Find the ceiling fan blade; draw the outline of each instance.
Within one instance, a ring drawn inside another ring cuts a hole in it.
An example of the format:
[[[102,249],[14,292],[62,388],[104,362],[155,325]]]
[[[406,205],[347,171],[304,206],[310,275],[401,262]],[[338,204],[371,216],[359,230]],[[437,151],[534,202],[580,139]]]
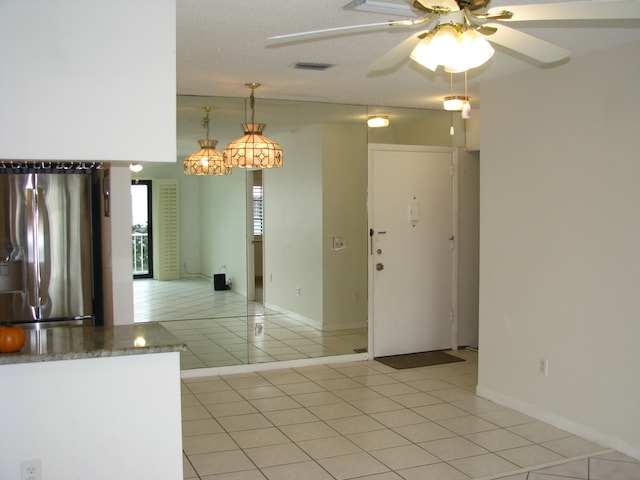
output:
[[[380,29],[392,26],[395,22],[388,21],[369,24],[329,28],[304,32],[280,35],[269,37],[266,39],[271,43],[285,43],[299,40],[303,40],[327,37],[334,35]]]
[[[415,33],[410,36],[390,50],[368,67],[368,71],[371,72],[390,69],[395,67],[408,59],[410,54],[415,47],[421,40],[421,35],[427,31]]]
[[[423,7],[428,10],[435,10],[448,9],[451,11],[459,11],[460,7],[455,0],[415,0],[415,2],[419,4]]]
[[[267,41],[273,43],[285,43],[339,35],[347,33],[356,33],[369,30],[378,30],[383,28],[396,27],[411,27],[425,23],[429,21],[435,16],[435,12],[428,12],[420,17],[411,19],[390,21],[368,24],[349,26],[329,28],[304,32],[267,37]]]
[[[543,63],[552,63],[563,60],[569,57],[571,52],[564,48],[549,42],[506,26],[504,24],[488,23],[483,26],[496,27],[496,32],[485,38],[491,42],[497,44]]]
[[[612,1],[582,1],[524,5],[503,6],[489,10],[489,13],[505,10],[513,13],[512,18],[504,20],[509,22],[526,21],[575,20],[635,19],[640,18],[640,2],[636,0],[614,0]]]

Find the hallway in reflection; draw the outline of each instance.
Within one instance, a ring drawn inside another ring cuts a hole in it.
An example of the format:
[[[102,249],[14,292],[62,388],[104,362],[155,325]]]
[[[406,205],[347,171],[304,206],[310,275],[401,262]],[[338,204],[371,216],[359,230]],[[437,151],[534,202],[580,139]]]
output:
[[[340,355],[366,351],[367,341],[367,328],[362,328],[324,331],[302,322],[291,316],[267,309],[261,303],[247,302],[247,298],[232,291],[214,291],[213,282],[202,278],[190,278],[172,281],[159,281],[148,279],[134,280],[134,318],[136,323],[147,322],[159,322],[188,345],[187,350],[181,354],[181,369],[188,369],[214,367]]]

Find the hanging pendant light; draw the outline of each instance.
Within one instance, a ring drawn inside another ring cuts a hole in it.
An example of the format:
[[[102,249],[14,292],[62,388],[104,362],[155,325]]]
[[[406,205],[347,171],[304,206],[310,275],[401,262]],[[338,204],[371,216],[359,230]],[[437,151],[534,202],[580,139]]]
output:
[[[260,123],[254,123],[255,105],[254,91],[261,85],[258,83],[247,83],[246,86],[251,89],[250,101],[251,115],[251,123],[246,123],[242,124],[244,135],[229,143],[223,151],[224,163],[228,167],[256,169],[261,168],[278,168],[282,166],[283,156],[283,150],[279,144],[262,135],[262,133],[267,124]]]
[[[210,107],[201,107],[206,114],[201,123],[206,131],[206,140],[199,140],[200,150],[191,154],[184,159],[184,175],[198,175],[202,176],[209,175],[226,175],[231,174],[231,168],[224,165],[222,153],[215,149],[218,141],[209,139],[209,119]]]

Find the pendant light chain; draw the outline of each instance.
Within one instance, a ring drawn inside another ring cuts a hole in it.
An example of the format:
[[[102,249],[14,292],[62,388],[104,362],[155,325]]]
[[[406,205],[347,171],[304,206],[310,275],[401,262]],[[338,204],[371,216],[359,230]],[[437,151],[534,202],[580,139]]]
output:
[[[254,88],[252,88],[250,96],[250,100],[251,118],[251,124],[255,123],[255,103]]]
[[[201,124],[205,129],[206,133],[205,137],[207,141],[209,140],[210,126],[209,114],[212,108],[208,107],[202,107],[202,110],[206,112],[205,117],[202,119]]]
[[[282,166],[283,151],[281,146],[272,140],[262,134],[266,124],[260,123],[255,123],[255,97],[254,90],[261,85],[258,83],[246,83],[245,86],[251,89],[250,97],[249,97],[251,112],[251,123],[246,123],[242,124],[244,135],[234,140],[227,145],[223,152],[224,164],[231,168],[247,168],[251,169],[262,168],[278,168]],[[247,115],[245,102],[245,120]]]

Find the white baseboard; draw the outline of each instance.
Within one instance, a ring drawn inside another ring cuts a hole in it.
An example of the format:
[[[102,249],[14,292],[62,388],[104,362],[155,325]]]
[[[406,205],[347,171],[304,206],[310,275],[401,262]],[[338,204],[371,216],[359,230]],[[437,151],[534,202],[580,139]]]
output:
[[[602,433],[592,428],[561,416],[536,406],[495,391],[489,388],[478,385],[476,388],[477,395],[546,423],[550,425],[573,434],[602,446],[613,449],[637,459],[640,459],[640,447],[631,445],[626,442],[619,439]]]
[[[322,330],[322,322],[315,320],[293,312],[287,310],[276,305],[270,304],[265,304],[265,308],[272,310],[285,315],[302,323],[310,326],[319,330]]]

